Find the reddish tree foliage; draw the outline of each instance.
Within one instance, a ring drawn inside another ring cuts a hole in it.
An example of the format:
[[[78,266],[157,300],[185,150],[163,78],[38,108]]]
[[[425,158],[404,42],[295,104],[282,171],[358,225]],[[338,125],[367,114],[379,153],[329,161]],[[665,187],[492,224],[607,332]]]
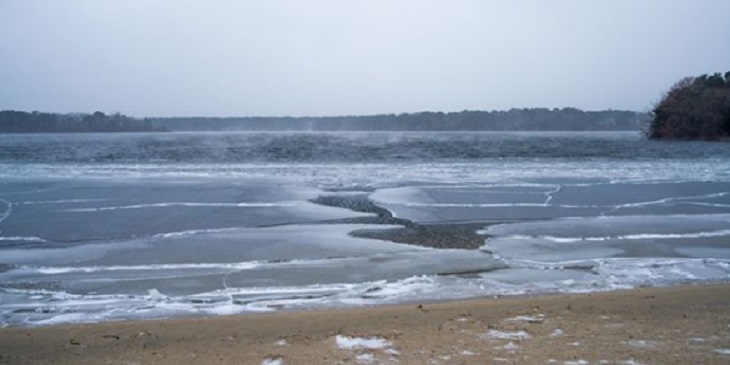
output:
[[[669,90],[657,104],[653,110],[653,118],[648,134],[651,139],[730,140],[730,71],[723,77],[720,73],[716,73],[711,76],[705,75],[682,79]]]

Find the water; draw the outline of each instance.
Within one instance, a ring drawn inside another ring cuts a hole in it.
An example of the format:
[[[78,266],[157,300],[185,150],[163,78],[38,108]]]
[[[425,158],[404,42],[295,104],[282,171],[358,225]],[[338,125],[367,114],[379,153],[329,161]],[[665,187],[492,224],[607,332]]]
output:
[[[143,133],[115,134],[66,134],[4,135],[0,144],[0,159],[7,162],[36,163],[209,163],[218,164],[241,163],[330,163],[366,162],[370,163],[402,161],[430,162],[447,160],[460,161],[507,158],[549,158],[652,159],[729,158],[730,154],[725,144],[698,142],[647,142],[640,132],[609,132],[595,133],[573,132],[366,132],[198,132],[157,134]]]
[[[647,141],[638,133],[216,133],[12,135],[0,136],[0,325],[38,325],[366,305],[530,293],[581,292],[684,283],[727,281],[730,277],[730,148],[724,143]],[[479,250],[437,249],[364,237],[358,231],[381,231],[380,238],[402,226],[447,226],[439,240],[449,242],[449,226],[478,226],[485,243]],[[388,213],[348,206],[324,206],[311,201],[327,194],[359,202],[368,199]]]

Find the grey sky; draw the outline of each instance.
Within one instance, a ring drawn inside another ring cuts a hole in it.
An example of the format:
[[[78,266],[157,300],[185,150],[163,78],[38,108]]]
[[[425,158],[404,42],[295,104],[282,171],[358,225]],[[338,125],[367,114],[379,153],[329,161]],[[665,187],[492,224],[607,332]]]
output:
[[[509,109],[513,107],[576,107],[589,110],[608,109],[647,110],[665,89],[684,76],[730,70],[730,0],[547,1],[374,0],[366,1],[331,0],[313,1],[254,0],[250,1],[126,1],[0,0],[0,109],[33,110],[62,112],[99,110],[140,116],[323,115],[364,114],[399,112]]]

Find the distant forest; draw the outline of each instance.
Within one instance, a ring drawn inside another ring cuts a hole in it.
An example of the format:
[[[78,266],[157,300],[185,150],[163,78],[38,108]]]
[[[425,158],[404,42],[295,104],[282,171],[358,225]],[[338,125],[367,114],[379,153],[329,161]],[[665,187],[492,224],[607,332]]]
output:
[[[467,111],[446,113],[438,112],[429,112],[359,116],[315,117],[240,117],[218,118],[194,117],[148,118],[152,125],[175,131],[604,131],[645,130],[651,117],[646,113],[613,110],[601,111],[584,111],[573,108],[554,109],[538,108],[525,108],[506,111]]]
[[[0,111],[0,133],[47,133],[102,132],[130,132],[163,131],[162,127],[154,126],[147,120],[139,120],[117,113],[110,116],[98,111],[92,114],[65,114],[34,112],[9,111]]]
[[[317,117],[239,117],[217,118],[205,117],[133,118],[118,113],[109,115],[99,112],[91,114],[64,114],[12,111],[0,111],[0,133],[118,132],[183,131],[621,131],[646,130],[650,120],[650,114],[630,111],[584,111],[573,108],[554,109],[538,108],[527,108],[504,111],[467,111],[446,113],[438,112],[429,112],[359,116]]]

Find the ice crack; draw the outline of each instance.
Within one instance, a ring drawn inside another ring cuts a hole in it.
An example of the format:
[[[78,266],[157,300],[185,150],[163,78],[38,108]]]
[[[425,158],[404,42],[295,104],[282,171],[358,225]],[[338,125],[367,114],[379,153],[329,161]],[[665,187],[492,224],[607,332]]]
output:
[[[0,216],[0,224],[4,221],[10,216],[12,212],[12,208],[13,204],[9,201],[2,197],[0,197],[0,202],[2,202],[6,205],[6,209],[2,216]],[[2,232],[0,229],[0,233]]]
[[[549,205],[553,198],[555,193],[556,194],[559,193],[563,188],[563,186],[562,185],[558,185],[554,190],[548,191],[543,194],[546,196],[546,199],[544,203],[544,206],[549,206]]]

